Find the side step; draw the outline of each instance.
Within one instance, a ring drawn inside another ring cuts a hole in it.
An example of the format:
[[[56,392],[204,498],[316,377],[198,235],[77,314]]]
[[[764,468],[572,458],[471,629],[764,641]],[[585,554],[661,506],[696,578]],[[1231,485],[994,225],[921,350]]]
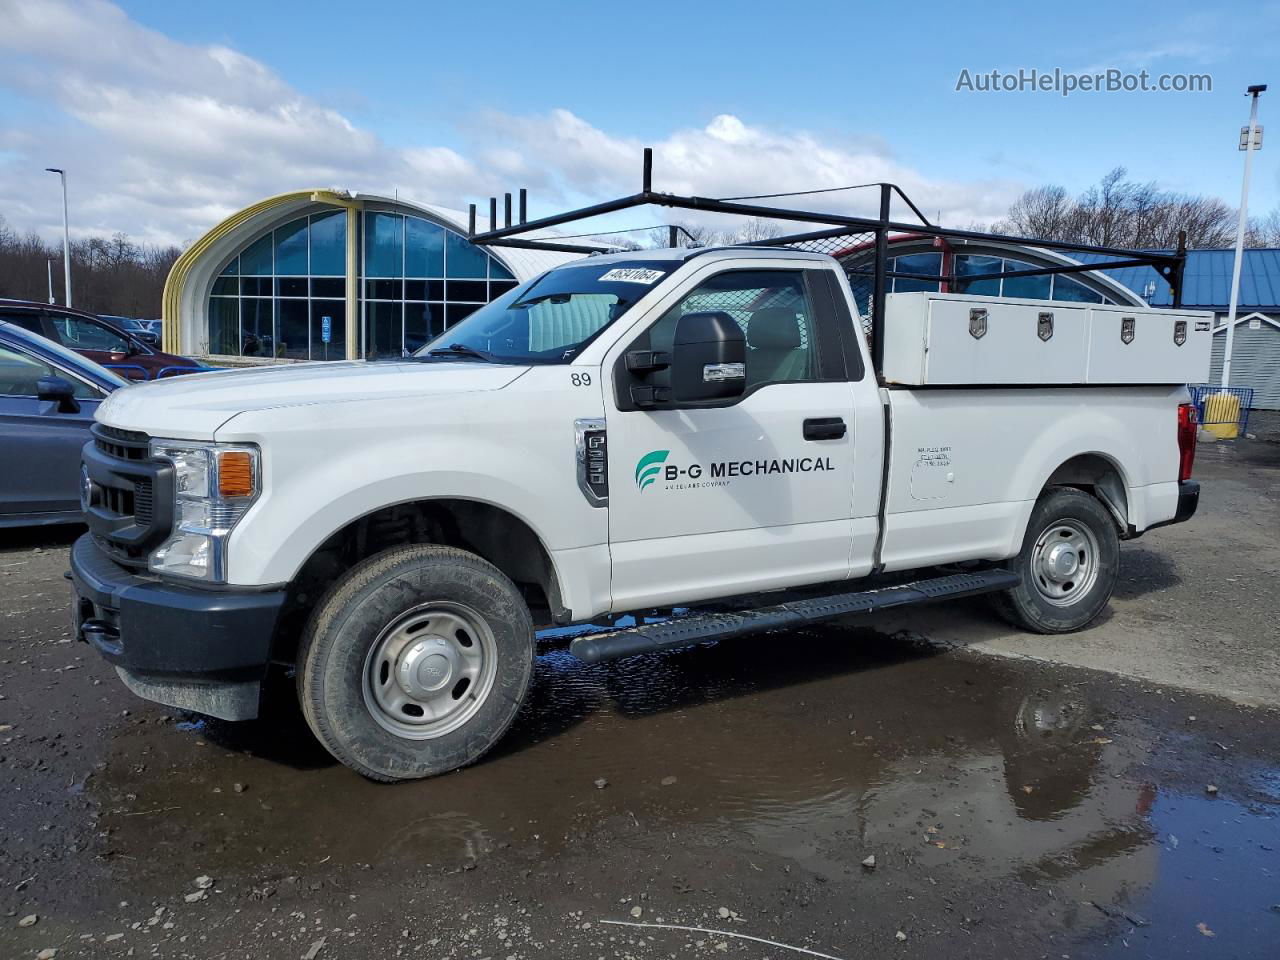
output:
[[[585,663],[597,663],[641,654],[690,646],[713,639],[722,639],[770,630],[796,627],[805,623],[858,613],[870,613],[891,608],[943,599],[958,598],[1016,587],[1021,580],[1017,574],[1002,568],[983,571],[962,573],[880,588],[805,599],[755,609],[729,613],[711,613],[578,637],[570,643],[570,652]]]

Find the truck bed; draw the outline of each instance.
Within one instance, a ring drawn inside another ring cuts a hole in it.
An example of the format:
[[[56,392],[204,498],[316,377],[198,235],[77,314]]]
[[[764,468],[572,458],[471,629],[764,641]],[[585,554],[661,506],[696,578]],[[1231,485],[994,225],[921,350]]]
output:
[[[1188,402],[1184,386],[1084,387],[1026,389],[1012,387],[881,389],[889,414],[886,518],[881,559],[886,569],[899,570],[961,560],[1006,558],[1017,554],[1034,501],[1048,482],[1084,482],[1111,472],[1118,482],[1111,483],[1114,510],[1124,514],[1124,528],[1138,532],[1175,516],[1178,497],[1178,453],[1175,431],[1178,404]]]

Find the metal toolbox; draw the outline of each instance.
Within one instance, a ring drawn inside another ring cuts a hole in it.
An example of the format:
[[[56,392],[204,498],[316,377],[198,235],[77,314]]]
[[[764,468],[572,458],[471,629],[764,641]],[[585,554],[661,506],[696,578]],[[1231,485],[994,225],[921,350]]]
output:
[[[1187,311],[938,293],[892,293],[886,297],[883,372],[887,383],[917,386],[974,385],[1170,384],[1202,382],[1208,376],[1213,314]]]

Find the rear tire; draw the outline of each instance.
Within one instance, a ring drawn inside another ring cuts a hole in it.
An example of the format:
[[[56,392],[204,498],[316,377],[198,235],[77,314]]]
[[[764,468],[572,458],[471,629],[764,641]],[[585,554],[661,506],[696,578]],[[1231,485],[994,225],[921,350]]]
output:
[[[510,726],[524,701],[532,674],[534,644],[531,616],[516,586],[492,564],[466,551],[434,544],[394,548],[360,563],[330,589],[313,611],[299,648],[297,686],[303,713],[314,734],[335,758],[368,778],[386,782],[427,777],[471,764],[491,748]]]
[[[1032,512],[1020,554],[1009,562],[1009,568],[1021,574],[1020,586],[993,595],[992,600],[997,611],[1014,625],[1039,634],[1074,632],[1090,624],[1106,607],[1118,579],[1119,541],[1113,518],[1095,498],[1075,488],[1057,487],[1045,490]]]

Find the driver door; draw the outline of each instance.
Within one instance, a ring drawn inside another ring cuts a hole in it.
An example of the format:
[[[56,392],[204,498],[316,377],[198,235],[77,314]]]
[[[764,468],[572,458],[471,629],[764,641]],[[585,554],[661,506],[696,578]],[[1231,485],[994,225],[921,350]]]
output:
[[[741,270],[714,263],[688,280],[673,304],[637,336],[624,337],[604,366],[614,374],[607,412],[613,610],[622,611],[669,603],[674,596],[689,601],[845,578],[849,575],[853,478],[852,391],[825,281],[820,270],[759,268],[757,259]],[[684,313],[726,312],[742,327],[746,341],[746,378],[743,394],[728,401],[685,406],[673,401],[643,409],[632,403],[624,356],[634,350],[671,351],[676,323]]]

